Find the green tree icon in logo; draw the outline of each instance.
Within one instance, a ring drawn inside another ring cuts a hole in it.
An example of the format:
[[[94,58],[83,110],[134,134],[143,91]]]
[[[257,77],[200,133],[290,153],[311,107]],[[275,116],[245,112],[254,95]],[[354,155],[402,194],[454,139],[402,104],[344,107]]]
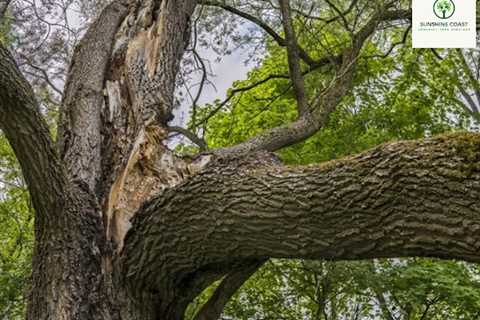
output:
[[[434,4],[434,12],[436,16],[442,19],[447,19],[451,17],[455,11],[455,5],[452,0],[436,0]]]

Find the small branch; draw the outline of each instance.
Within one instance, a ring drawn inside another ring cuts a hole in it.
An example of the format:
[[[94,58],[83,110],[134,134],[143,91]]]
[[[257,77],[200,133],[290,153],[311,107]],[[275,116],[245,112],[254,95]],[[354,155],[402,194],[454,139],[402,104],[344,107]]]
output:
[[[204,139],[199,138],[199,137],[192,132],[184,128],[177,126],[173,126],[169,127],[169,132],[176,132],[181,134],[188,138],[191,142],[197,145],[200,149],[200,151],[206,151],[208,148],[208,146]]]
[[[223,9],[231,13],[241,17],[257,25],[273,38],[280,46],[285,47],[287,44],[286,40],[279,35],[276,31],[267,24],[258,18],[254,16],[228,5],[215,1],[204,0],[200,0],[199,3],[204,5],[218,7]],[[299,55],[302,60],[309,65],[315,65],[315,60],[312,59],[306,51],[297,44],[297,48]]]
[[[423,320],[427,318],[427,316],[428,312],[431,307],[432,306],[437,303],[440,299],[438,296],[430,301],[427,300],[426,303],[426,305],[421,317],[420,320]]]
[[[474,101],[470,95],[460,83],[456,83],[456,88],[458,89],[459,93],[465,100],[467,104],[466,104],[458,98],[454,96],[449,99],[456,103],[459,106],[468,114],[478,122],[480,122],[480,113],[478,108]],[[427,81],[421,77],[417,78],[432,90],[438,93],[439,96],[443,96],[443,92],[434,85],[432,85]],[[436,50],[431,49],[431,51],[438,60],[442,61],[444,58],[440,56]],[[456,69],[451,76],[458,78],[461,78]],[[439,63],[435,61],[438,64]]]
[[[465,99],[468,104],[470,108],[472,116],[473,114],[477,115],[479,112],[479,110],[473,99],[469,93],[463,88],[462,84],[458,84],[458,89],[462,97]]]
[[[353,37],[351,45],[342,52],[341,57],[342,63],[337,74],[328,88],[314,98],[310,104],[309,109],[314,111],[310,114],[302,116],[295,121],[282,126],[267,130],[252,138],[242,143],[229,147],[215,150],[214,153],[221,155],[234,154],[243,154],[262,150],[267,151],[275,151],[302,141],[316,133],[324,126],[327,121],[329,116],[335,109],[349,91],[352,85],[359,56],[364,43],[374,32],[378,24],[383,21],[401,19],[410,11],[387,11],[383,10],[374,14],[371,18]]]
[[[445,59],[440,55],[436,49],[432,48],[431,47],[431,51],[437,59],[441,61]]]
[[[291,12],[289,0],[279,0],[281,9],[282,19],[285,34],[289,69],[290,73],[290,77],[293,85],[295,95],[297,102],[297,106],[299,115],[303,115],[307,113],[307,104],[304,81],[299,60],[299,54],[298,50],[299,46],[297,42],[295,31],[291,19]]]
[[[243,92],[248,91],[269,81],[273,79],[289,79],[288,75],[277,75],[273,74],[275,75],[270,75],[250,85],[244,87],[232,89],[225,100],[223,101],[203,119],[194,125],[194,127],[196,127],[201,124],[205,123],[223,108],[226,104],[230,102],[233,97],[237,94]]]
[[[50,78],[46,70],[34,64],[29,57],[21,53],[20,52],[20,56],[25,60],[26,64],[32,68],[33,69],[41,73],[41,74],[40,78],[44,80],[50,87],[52,90],[58,94],[60,98],[64,95],[61,89],[56,86]],[[38,75],[34,75],[37,76],[38,78]]]
[[[275,79],[290,79],[289,75],[275,74],[271,74],[260,80],[254,83],[244,87],[232,89],[225,100],[223,101],[213,110],[205,117],[196,124],[195,123],[195,127],[205,123],[210,119],[217,113],[226,105],[230,102],[233,97],[239,93],[248,91],[268,82],[269,81]],[[331,64],[340,64],[342,61],[342,55],[337,56],[330,57],[325,57],[315,62],[315,65],[311,66],[308,70],[302,72],[302,77],[324,66]]]
[[[336,16],[331,18],[324,18],[317,16],[315,16],[310,13],[306,13],[301,10],[296,9],[292,8],[291,11],[305,18],[311,19],[314,20],[318,20],[324,22],[325,24],[329,24],[336,21],[342,17],[340,16],[346,16],[351,13],[351,12],[355,6],[357,4],[358,0],[352,0],[352,1],[347,9],[339,15]],[[273,9],[278,9],[280,8],[276,7],[272,4]],[[313,5],[312,8],[313,10]]]
[[[478,79],[476,79],[468,63],[465,58],[464,54],[463,53],[460,49],[457,49],[456,51],[461,63],[462,68],[465,73],[466,73],[468,81],[473,88],[478,104],[480,105],[480,84]],[[478,113],[478,106],[473,109]]]
[[[381,55],[373,55],[369,57],[365,57],[368,58],[383,58],[381,59],[388,57],[397,46],[402,45],[406,43],[407,39],[412,27],[412,25],[410,24],[405,31],[403,35],[401,40],[392,44],[385,54]]]
[[[480,113],[476,112],[475,113],[475,109],[472,109],[468,106],[462,101],[458,98],[454,96],[449,98],[450,100],[456,104],[461,108],[469,115],[477,121],[480,122]],[[426,86],[428,86],[432,91],[436,92],[439,96],[443,96],[444,92],[443,91],[430,83],[421,76],[416,78],[419,81]],[[473,99],[471,102],[468,102],[468,98],[472,99],[471,98],[463,89],[462,87],[457,87],[459,90],[461,95],[466,99],[468,104],[472,103],[474,105]]]
[[[195,124],[196,122],[196,114],[198,103],[199,100],[201,96],[207,80],[207,71],[206,66],[203,60],[195,49],[192,50],[195,59],[200,65],[202,72],[202,77],[201,79],[199,88],[195,97],[193,100],[192,105],[192,123]],[[195,129],[195,126],[192,128]]]
[[[347,31],[352,32],[352,31],[346,18],[346,14],[344,14],[341,10],[337,8],[337,6],[329,0],[325,0],[330,7],[338,14],[338,19],[339,17],[342,21],[344,26]]]

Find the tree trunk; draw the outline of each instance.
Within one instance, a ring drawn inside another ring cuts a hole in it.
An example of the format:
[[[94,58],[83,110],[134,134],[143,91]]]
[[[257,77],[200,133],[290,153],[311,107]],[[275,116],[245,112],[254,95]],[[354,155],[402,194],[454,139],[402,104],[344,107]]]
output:
[[[0,118],[2,129],[12,146],[20,163],[31,194],[32,201],[36,211],[35,222],[35,244],[33,256],[32,290],[29,297],[28,319],[105,319],[109,312],[108,299],[105,299],[102,266],[102,257],[105,253],[106,245],[99,209],[95,202],[95,198],[83,181],[69,180],[55,151],[46,126],[40,116],[31,88],[19,72],[10,54],[0,45]]]
[[[58,149],[54,146],[31,89],[5,48],[0,46],[0,125],[18,157],[31,194],[36,213],[32,284],[27,319],[182,320],[187,305],[212,282],[224,277],[222,285],[196,318],[201,319],[217,316],[228,299],[248,276],[268,258],[359,259],[384,257],[423,256],[480,261],[480,208],[478,204],[480,193],[480,135],[458,134],[415,142],[400,142],[384,145],[358,156],[310,167],[284,167],[272,154],[250,152],[259,149],[271,150],[306,136],[298,124],[279,130],[239,147],[199,156],[194,161],[177,158],[163,144],[171,114],[176,77],[182,55],[189,38],[190,18],[195,7],[195,0],[151,0],[126,3],[114,2],[107,7],[88,31],[74,54],[62,104]],[[354,75],[349,66],[360,50],[361,43],[355,42],[342,56],[346,77],[340,78],[326,96],[328,108],[332,108],[348,90]],[[365,39],[375,29],[376,21],[367,24],[359,38]],[[293,140],[278,133],[293,133]]]

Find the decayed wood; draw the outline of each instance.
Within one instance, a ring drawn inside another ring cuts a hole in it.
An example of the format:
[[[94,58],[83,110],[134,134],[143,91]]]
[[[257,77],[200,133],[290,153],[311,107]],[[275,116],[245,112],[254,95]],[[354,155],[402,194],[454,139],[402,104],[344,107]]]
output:
[[[189,37],[190,17],[193,13],[195,2],[191,0],[177,1],[151,1],[138,1],[131,4],[129,13],[117,33],[112,60],[106,81],[107,103],[104,118],[104,125],[107,136],[104,142],[103,155],[104,180],[103,191],[105,196],[103,204],[108,233],[107,237],[113,241],[117,251],[121,250],[124,236],[130,225],[129,221],[142,204],[166,188],[177,184],[190,174],[189,163],[177,157],[162,144],[168,133],[166,123],[171,117],[176,76],[186,43]]]

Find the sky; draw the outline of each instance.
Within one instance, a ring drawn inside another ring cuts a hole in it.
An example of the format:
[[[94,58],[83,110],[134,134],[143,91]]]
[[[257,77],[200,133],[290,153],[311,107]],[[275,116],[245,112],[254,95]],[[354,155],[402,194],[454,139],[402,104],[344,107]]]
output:
[[[209,85],[205,87],[199,101],[199,105],[212,102],[217,99],[223,100],[226,96],[226,92],[231,86],[234,81],[246,79],[248,71],[253,67],[250,65],[245,65],[244,61],[246,60],[247,52],[243,49],[237,49],[233,51],[231,55],[223,56],[220,62],[216,62],[217,55],[214,51],[207,48],[198,48],[199,56],[209,61],[210,71],[213,75],[208,78],[215,86]],[[185,127],[188,120],[188,115],[190,103],[187,101],[178,108],[174,110],[174,119],[170,124],[172,125]],[[77,27],[82,23],[80,18],[76,12],[72,10],[67,12],[71,26]],[[251,25],[247,23],[244,27],[246,31]],[[199,74],[197,82],[201,79]]]
[[[248,71],[251,69],[252,65],[245,65],[246,52],[240,49],[236,50],[230,55],[224,56],[220,62],[216,62],[217,55],[212,50],[204,49],[200,49],[199,55],[210,62],[211,72],[215,75],[209,79],[215,86],[207,85],[204,89],[199,101],[200,105],[207,103],[210,103],[217,99],[222,100],[226,98],[226,93],[234,81],[246,79]],[[190,105],[189,100],[174,111],[175,118],[172,122],[173,125],[179,125],[184,126],[188,120],[188,113]]]

